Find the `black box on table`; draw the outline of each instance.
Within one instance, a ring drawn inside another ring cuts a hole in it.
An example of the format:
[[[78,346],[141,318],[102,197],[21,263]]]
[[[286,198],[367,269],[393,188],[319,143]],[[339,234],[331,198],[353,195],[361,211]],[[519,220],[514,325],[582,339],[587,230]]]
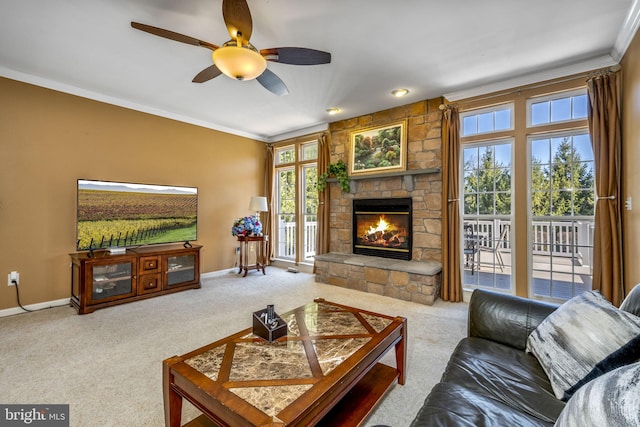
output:
[[[262,338],[270,342],[287,335],[288,324],[284,320],[271,309],[271,313],[269,313],[269,308],[260,310],[253,313],[253,334]]]

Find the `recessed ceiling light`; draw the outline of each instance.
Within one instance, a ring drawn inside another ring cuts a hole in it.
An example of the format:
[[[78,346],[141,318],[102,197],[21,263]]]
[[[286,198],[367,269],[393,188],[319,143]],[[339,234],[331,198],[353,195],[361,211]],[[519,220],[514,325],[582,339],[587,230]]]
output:
[[[396,97],[402,97],[408,94],[410,90],[406,89],[396,89],[392,91],[391,94]]]
[[[341,110],[339,108],[335,107],[330,107],[332,108],[327,108],[326,111],[329,115],[333,115],[338,114]]]

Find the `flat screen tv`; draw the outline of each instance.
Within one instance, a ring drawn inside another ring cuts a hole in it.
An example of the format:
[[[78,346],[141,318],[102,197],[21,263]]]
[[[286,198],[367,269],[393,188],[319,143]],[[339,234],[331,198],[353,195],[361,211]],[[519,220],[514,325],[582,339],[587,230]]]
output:
[[[114,182],[79,179],[77,183],[77,221],[76,250],[93,250],[103,248],[134,247],[144,245],[183,242],[187,243],[197,239],[197,213],[198,191],[196,187],[154,185],[119,182]]]

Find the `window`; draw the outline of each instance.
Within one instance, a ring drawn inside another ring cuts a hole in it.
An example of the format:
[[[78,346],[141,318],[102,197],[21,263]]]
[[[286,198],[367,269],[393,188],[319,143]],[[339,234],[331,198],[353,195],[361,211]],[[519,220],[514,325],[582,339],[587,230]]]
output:
[[[315,255],[317,224],[318,197],[317,186],[317,164],[304,164],[302,168],[303,185],[302,204],[303,208],[302,217],[302,228],[303,232],[302,239],[302,247],[304,251],[301,255],[299,261],[304,262],[312,262]],[[317,145],[316,147],[316,158],[317,156]]]
[[[497,288],[507,291],[512,291],[511,274],[511,263],[509,235],[512,209],[512,140],[506,140],[488,143],[472,144],[463,148],[463,170],[464,178],[462,195],[463,193],[463,258],[464,268],[463,284],[468,287],[478,287]]]
[[[318,198],[317,189],[317,159],[318,149],[317,142],[308,140],[278,147],[274,151],[275,162],[276,208],[275,217],[277,225],[274,241],[276,258],[296,262],[312,262],[315,255]]]
[[[285,147],[276,150],[276,154],[275,158],[276,162],[276,165],[280,165],[292,163],[296,161],[295,151],[295,147]]]
[[[587,117],[587,97],[586,90],[581,90],[568,93],[563,93],[540,97],[530,99],[527,103],[527,122],[529,126],[533,126],[584,119]]]
[[[282,168],[277,170],[277,178],[276,182],[277,188],[277,216],[276,257],[288,259],[295,259],[296,251],[296,176],[294,167]]]
[[[513,128],[513,105],[508,105],[482,109],[460,114],[462,128],[461,133],[462,137],[511,129]]]
[[[533,295],[564,300],[592,288],[592,274],[595,189],[594,160],[589,134],[585,131],[536,136],[530,138],[530,190],[531,257],[533,288]]]
[[[510,94],[491,96],[492,106],[482,105],[482,100],[470,100],[461,114],[461,130],[462,155],[460,172],[461,190],[461,253],[463,268],[463,287],[468,288],[485,287],[547,300],[563,301],[592,288],[592,272],[595,194],[594,188],[595,166],[586,117],[588,99],[583,80],[576,79],[532,88],[523,88]]]

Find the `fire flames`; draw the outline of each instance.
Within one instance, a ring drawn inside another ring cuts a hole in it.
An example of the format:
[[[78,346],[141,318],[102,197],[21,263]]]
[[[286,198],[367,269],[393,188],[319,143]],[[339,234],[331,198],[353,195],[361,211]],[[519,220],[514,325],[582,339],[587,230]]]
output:
[[[383,233],[389,228],[390,224],[386,222],[383,215],[379,220],[377,225],[375,227],[371,226],[370,225],[368,234],[373,234],[379,231]]]
[[[381,215],[378,219],[377,223],[369,226],[360,237],[361,243],[370,246],[395,247],[400,246],[406,242],[406,230],[400,230],[391,222],[386,219],[384,215]]]

